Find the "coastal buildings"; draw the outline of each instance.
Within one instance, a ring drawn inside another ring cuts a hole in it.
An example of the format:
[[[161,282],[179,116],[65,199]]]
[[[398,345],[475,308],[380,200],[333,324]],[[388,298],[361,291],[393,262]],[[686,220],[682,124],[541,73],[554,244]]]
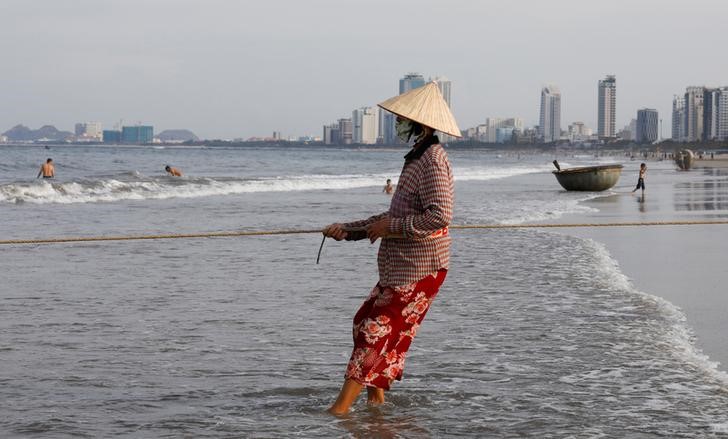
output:
[[[377,143],[388,145],[393,145],[397,142],[395,126],[395,121],[396,117],[391,113],[387,111],[382,111],[380,108],[379,112],[379,135],[377,141]]]
[[[501,127],[496,129],[496,137],[495,142],[500,144],[509,143],[512,139],[514,132],[513,127]]]
[[[524,124],[522,119],[518,117],[502,118],[492,118],[490,117],[486,119],[485,124],[478,125],[474,130],[475,140],[488,143],[507,143],[515,132],[522,132],[524,128]]]
[[[425,80],[422,74],[416,73],[409,73],[399,80],[399,94],[405,93],[413,89],[421,87],[425,85]]]
[[[550,143],[560,139],[561,131],[561,96],[560,91],[557,86],[550,85],[543,88],[541,94],[541,103],[539,125],[539,136],[543,143]]]
[[[720,94],[718,98],[718,115],[717,119],[718,127],[717,126],[718,138],[721,140],[728,140],[728,87],[720,87]]]
[[[352,144],[353,136],[353,128],[352,119],[341,118],[338,122],[338,144],[348,145]]]
[[[103,130],[102,135],[102,141],[105,143],[121,143],[122,133],[121,131],[117,130]]]
[[[77,141],[102,141],[103,137],[102,126],[100,122],[86,122],[82,123],[75,123],[75,135]]]
[[[152,143],[154,138],[152,126],[146,126],[139,125],[135,126],[123,126],[121,132],[121,143],[142,144]]]
[[[658,111],[654,109],[644,108],[637,111],[636,128],[636,142],[641,144],[644,143],[652,143],[658,140],[658,126],[659,122]]]
[[[672,124],[671,139],[678,142],[683,141],[685,134],[684,124],[685,116],[685,103],[684,96],[676,95],[673,97],[672,112]]]
[[[569,140],[577,143],[589,141],[593,135],[593,130],[585,125],[583,122],[577,121],[569,125],[567,132]]]
[[[684,97],[684,118],[685,134],[683,141],[693,142],[702,140],[703,134],[703,107],[704,87],[700,86],[691,86],[686,89]]]
[[[351,119],[340,119],[336,122],[328,125],[323,125],[323,143],[329,145],[368,144],[378,144],[393,145],[401,142],[396,137],[395,121],[396,123],[396,116],[389,112],[380,110],[377,106],[365,106],[353,110]],[[399,93],[401,94],[426,85],[425,77],[419,73],[406,73],[399,81]],[[451,105],[451,98],[452,82],[443,75],[429,80],[436,82],[447,104]],[[441,141],[446,142],[452,139],[450,136],[440,135]]]
[[[323,125],[323,133],[322,140],[325,145],[329,145],[336,144],[338,139],[338,124],[332,124],[328,125]],[[336,133],[336,138],[335,136]]]
[[[701,86],[688,86],[684,94],[674,96],[672,110],[672,140],[682,142],[700,142],[723,141],[728,140],[728,86],[713,88]]]
[[[616,109],[616,77],[613,75],[607,75],[605,79],[598,82],[598,137],[601,139],[610,139],[615,137]]]
[[[705,88],[703,94],[703,120],[702,141],[708,141],[717,140],[719,137],[719,104],[721,92],[720,89],[714,88]]]
[[[376,144],[379,136],[379,107],[363,107],[352,112],[352,142],[356,144]]]
[[[616,137],[622,140],[632,141],[636,140],[637,120],[633,118],[621,131],[617,133]]]

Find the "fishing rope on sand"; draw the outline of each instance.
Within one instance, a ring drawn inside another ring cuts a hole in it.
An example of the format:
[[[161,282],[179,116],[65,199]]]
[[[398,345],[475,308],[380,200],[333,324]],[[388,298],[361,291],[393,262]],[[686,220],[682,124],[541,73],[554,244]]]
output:
[[[234,231],[175,234],[130,235],[120,236],[101,236],[22,239],[0,240],[0,245],[35,245],[86,242],[177,239],[222,238],[254,236],[292,235],[301,234],[315,234],[322,233],[322,229],[283,229],[281,230],[251,231]],[[696,220],[692,221],[668,221],[634,222],[590,223],[514,224],[477,224],[453,225],[449,226],[449,230],[505,229],[531,229],[554,228],[582,228],[615,227],[662,226],[715,225],[728,225],[728,220]]]

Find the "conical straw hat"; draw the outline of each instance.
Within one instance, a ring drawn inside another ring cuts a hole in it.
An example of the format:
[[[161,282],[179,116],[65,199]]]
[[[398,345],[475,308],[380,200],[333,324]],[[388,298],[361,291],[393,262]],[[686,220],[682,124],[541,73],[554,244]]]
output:
[[[421,87],[409,91],[405,93],[391,98],[379,104],[380,107],[395,114],[432,128],[443,133],[458,137],[462,137],[461,133],[453,116],[438,87],[437,83],[433,81]]]

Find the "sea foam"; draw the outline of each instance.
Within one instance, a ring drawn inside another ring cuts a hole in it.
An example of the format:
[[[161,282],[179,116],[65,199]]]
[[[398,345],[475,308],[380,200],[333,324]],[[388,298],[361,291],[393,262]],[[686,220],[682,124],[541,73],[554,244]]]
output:
[[[388,178],[389,174],[359,174],[327,175],[319,174],[269,177],[250,179],[231,177],[185,177],[181,178],[161,177],[146,177],[135,170],[112,176],[105,176],[68,182],[48,181],[19,182],[0,185],[0,202],[11,203],[32,203],[36,204],[57,203],[65,204],[76,203],[111,202],[126,200],[134,200],[201,197],[231,195],[258,192],[285,192],[319,190],[340,190],[379,186]],[[540,172],[540,168],[467,168],[454,171],[456,181],[488,180],[504,178],[535,172]]]
[[[637,296],[654,307],[666,320],[665,340],[667,345],[671,347],[673,354],[689,365],[699,369],[724,385],[728,385],[728,374],[718,369],[719,363],[712,360],[695,345],[693,341],[695,337],[693,331],[687,324],[687,318],[680,308],[668,301],[657,296],[643,292],[635,288],[629,278],[621,272],[618,262],[612,257],[606,247],[602,244],[590,239],[586,239],[586,244],[590,246],[597,261],[596,268],[598,273],[594,277],[603,281],[605,285],[628,294]],[[649,343],[655,343],[655,340],[645,340]]]

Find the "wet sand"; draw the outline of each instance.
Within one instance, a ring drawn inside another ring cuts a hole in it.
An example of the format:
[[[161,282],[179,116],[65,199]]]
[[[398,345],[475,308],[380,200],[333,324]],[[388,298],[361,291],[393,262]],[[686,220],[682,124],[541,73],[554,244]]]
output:
[[[728,168],[728,157],[721,156],[721,158],[709,159],[710,158],[704,159],[699,159],[695,160],[694,167],[697,168]]]
[[[687,319],[687,325],[694,330],[695,342],[711,360],[719,362],[721,370],[728,371],[728,338],[724,336],[728,326],[728,273],[725,256],[728,245],[728,225],[697,225],[693,226],[650,226],[580,229],[565,229],[563,233],[593,239],[604,244],[620,265],[622,272],[629,277],[639,290],[665,299],[682,309]],[[663,169],[648,171],[647,188],[644,201],[639,192],[631,193],[633,186],[625,186],[637,169],[626,168],[614,195],[589,201],[583,205],[597,208],[598,212],[563,218],[563,222],[605,222],[695,220],[728,220],[728,171],[719,169],[697,169],[687,172],[672,170],[668,164],[662,163]]]

